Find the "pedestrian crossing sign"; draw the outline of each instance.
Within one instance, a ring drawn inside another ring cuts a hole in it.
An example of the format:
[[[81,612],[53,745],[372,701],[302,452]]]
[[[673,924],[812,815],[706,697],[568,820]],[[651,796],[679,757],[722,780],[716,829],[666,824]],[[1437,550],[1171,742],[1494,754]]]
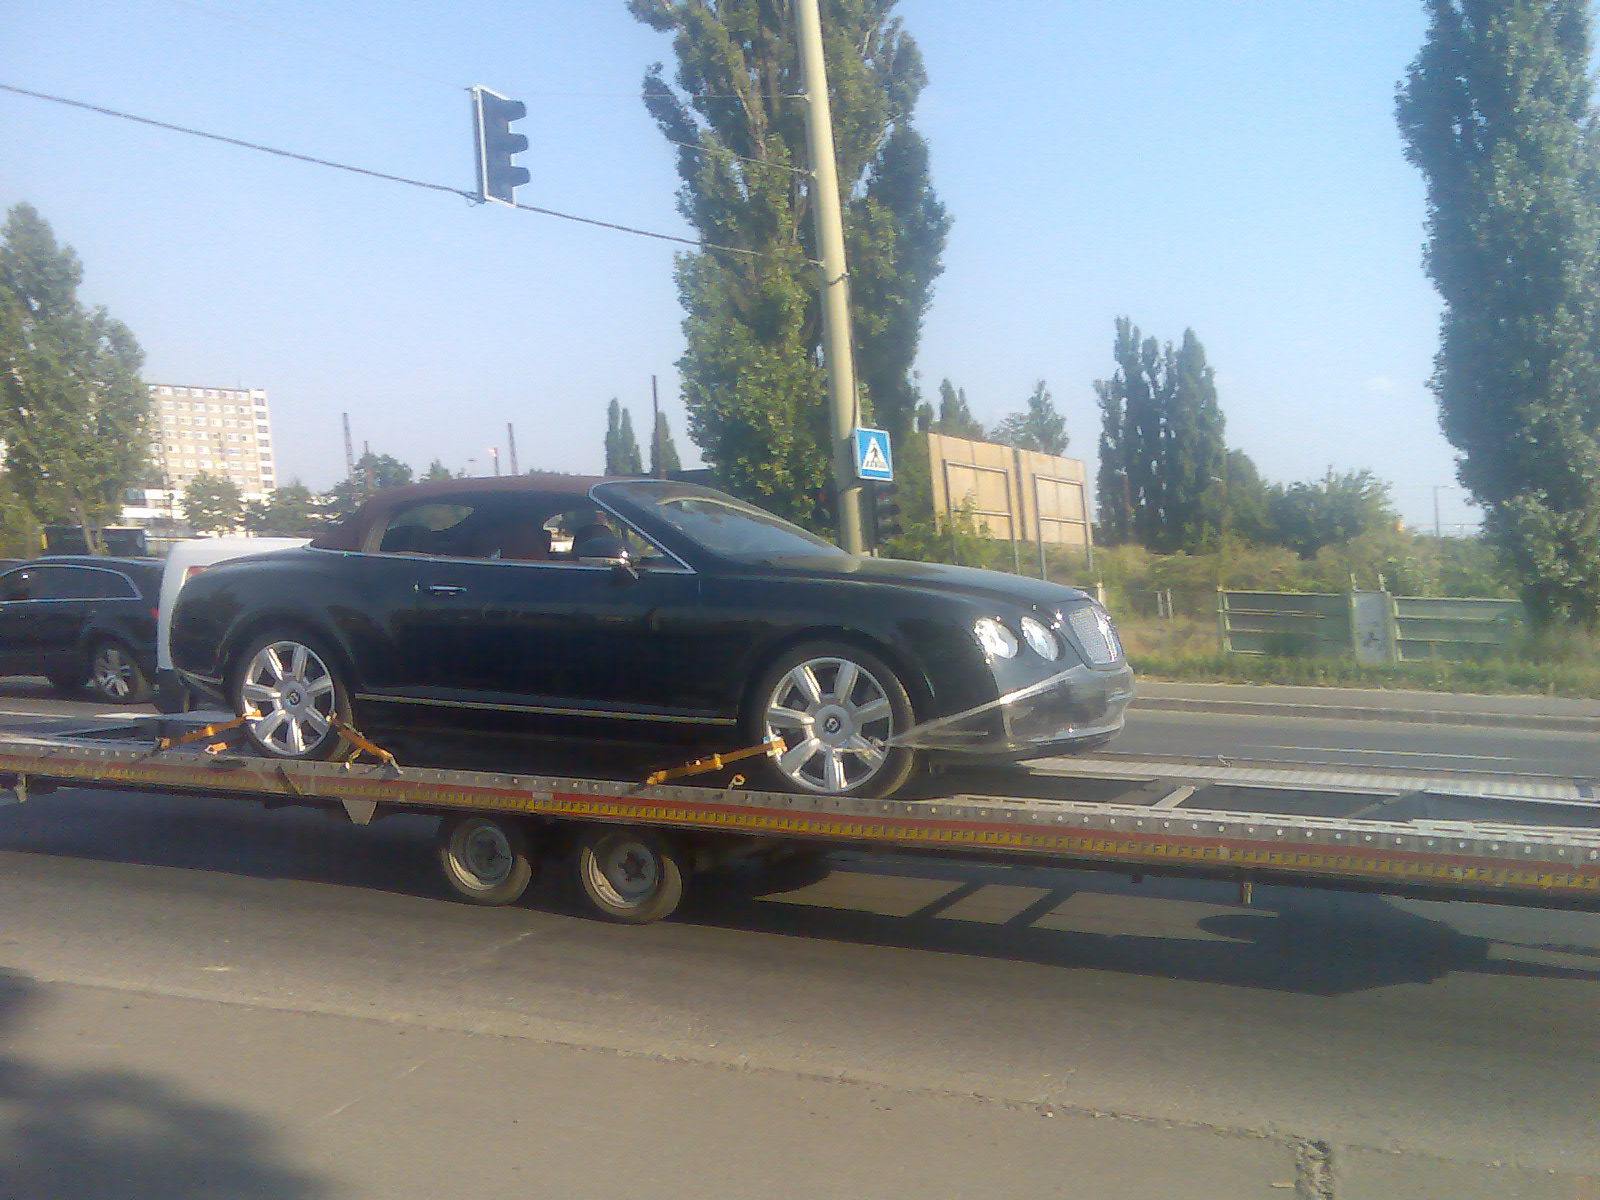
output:
[[[886,431],[877,429],[857,428],[855,432],[855,454],[858,477],[864,480],[893,481],[893,475],[890,439]]]

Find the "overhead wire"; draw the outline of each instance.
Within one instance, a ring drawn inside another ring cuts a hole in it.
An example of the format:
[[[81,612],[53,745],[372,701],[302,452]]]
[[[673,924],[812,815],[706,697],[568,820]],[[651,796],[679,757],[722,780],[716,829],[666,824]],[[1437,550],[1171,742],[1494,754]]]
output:
[[[473,191],[334,161],[109,108],[103,106],[0,82],[0,90],[92,112],[111,117],[301,162],[422,189],[458,195],[475,204],[483,199]],[[771,257],[767,252],[722,245],[513,201],[510,206],[518,210],[658,240],[691,246],[697,249],[715,251],[751,257]]]

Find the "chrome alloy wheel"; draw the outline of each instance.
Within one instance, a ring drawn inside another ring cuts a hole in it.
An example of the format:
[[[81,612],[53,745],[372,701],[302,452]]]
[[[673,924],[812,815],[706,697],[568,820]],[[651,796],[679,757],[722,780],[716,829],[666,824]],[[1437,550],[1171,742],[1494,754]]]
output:
[[[91,662],[90,683],[95,692],[109,701],[124,702],[131,698],[137,687],[136,678],[137,666],[131,657],[120,647],[109,642],[100,645],[95,651]]]
[[[317,748],[333,733],[332,720],[337,704],[335,680],[326,663],[306,645],[290,640],[277,640],[261,647],[245,666],[238,693],[245,709],[253,708],[259,717],[250,724],[255,738],[268,750],[287,756],[301,756]]]
[[[894,711],[884,686],[870,671],[848,658],[828,656],[809,659],[795,665],[781,677],[765,702],[766,736],[783,738],[787,750],[773,761],[778,771],[796,787],[817,793],[843,793],[867,783],[883,768],[888,752],[887,744],[894,731]]]

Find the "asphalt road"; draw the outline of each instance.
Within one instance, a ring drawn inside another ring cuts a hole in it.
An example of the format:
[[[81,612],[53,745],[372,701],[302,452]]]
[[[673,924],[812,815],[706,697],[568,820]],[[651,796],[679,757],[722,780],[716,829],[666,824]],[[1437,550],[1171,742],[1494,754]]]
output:
[[[1050,871],[1013,871],[837,856],[831,876],[792,891],[753,895],[736,881],[703,890],[672,922],[637,929],[585,920],[554,870],[515,908],[478,909],[442,900],[432,869],[430,820],[399,816],[359,830],[304,811],[265,811],[240,802],[64,791],[0,811],[0,968],[35,985],[220,1002],[257,1011],[355,1016],[395,1027],[460,1031],[942,1094],[1421,1154],[1473,1164],[1503,1162],[1576,1174],[1600,1174],[1593,1077],[1600,1041],[1600,917],[1259,887],[1249,908],[1225,885]],[[1543,766],[1584,761],[1565,735],[1141,713],[1118,748],[1129,752],[1295,754],[1457,756],[1475,744],[1485,757]],[[0,711],[60,712],[55,701],[9,689]]]

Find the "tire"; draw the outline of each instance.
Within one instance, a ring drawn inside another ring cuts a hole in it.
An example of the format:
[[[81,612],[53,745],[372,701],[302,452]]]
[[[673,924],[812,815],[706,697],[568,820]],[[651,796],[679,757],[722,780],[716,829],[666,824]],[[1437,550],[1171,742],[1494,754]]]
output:
[[[148,678],[131,650],[121,642],[108,637],[92,643],[89,655],[88,688],[96,697],[108,703],[119,704],[133,704],[146,702],[152,694]]]
[[[456,897],[471,903],[487,906],[508,905],[519,899],[526,891],[536,874],[537,860],[530,852],[527,837],[520,824],[507,819],[470,815],[446,817],[441,823],[438,839],[438,855],[443,879]]]
[[[81,691],[88,679],[88,671],[84,665],[70,668],[58,668],[47,673],[47,677],[53,689],[64,696],[74,696]]]
[[[755,774],[772,790],[878,798],[889,796],[904,787],[921,765],[921,756],[911,748],[887,744],[917,723],[911,700],[895,672],[876,656],[850,643],[816,642],[801,644],[779,658],[757,682],[747,706],[744,730],[749,745],[778,736],[788,746],[783,756],[762,758]]]
[[[261,715],[244,726],[252,744],[265,757],[291,760],[325,760],[347,757],[352,751],[331,725],[333,716],[348,723],[352,718],[348,689],[336,666],[337,660],[317,643],[299,632],[275,631],[251,641],[235,659],[229,674],[229,697],[235,714],[245,716],[252,710]]]
[[[684,896],[685,870],[677,848],[655,831],[611,826],[593,826],[580,837],[574,862],[579,885],[586,900],[599,916],[617,923],[646,924],[663,919],[675,911]]]

